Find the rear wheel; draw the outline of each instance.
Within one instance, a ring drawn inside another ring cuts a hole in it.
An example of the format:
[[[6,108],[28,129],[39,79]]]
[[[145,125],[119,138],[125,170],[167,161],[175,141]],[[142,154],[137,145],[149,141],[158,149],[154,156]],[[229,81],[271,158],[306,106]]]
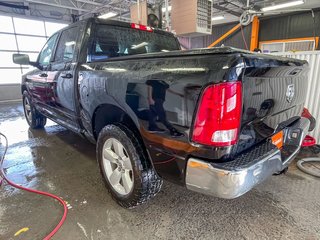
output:
[[[101,173],[105,182],[107,188],[116,202],[123,207],[128,208],[132,208],[145,202],[154,196],[160,191],[162,183],[162,179],[157,175],[152,166],[148,163],[140,143],[131,131],[124,126],[108,125],[102,129],[99,135],[97,146],[97,156]]]
[[[45,117],[36,110],[34,106],[33,106],[28,93],[29,92],[25,91],[23,93],[23,102],[24,112],[28,125],[33,129],[39,128],[43,128],[45,126],[46,122],[46,117]]]

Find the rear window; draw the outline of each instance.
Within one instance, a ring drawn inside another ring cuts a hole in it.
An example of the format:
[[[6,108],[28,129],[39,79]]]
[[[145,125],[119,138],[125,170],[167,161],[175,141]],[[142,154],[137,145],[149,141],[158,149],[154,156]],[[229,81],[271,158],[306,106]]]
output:
[[[180,49],[179,45],[175,38],[157,33],[144,31],[122,27],[118,27],[106,25],[97,25],[97,27],[88,58],[88,62],[102,61],[107,59],[116,57],[133,55],[149,53],[160,52],[166,52]]]

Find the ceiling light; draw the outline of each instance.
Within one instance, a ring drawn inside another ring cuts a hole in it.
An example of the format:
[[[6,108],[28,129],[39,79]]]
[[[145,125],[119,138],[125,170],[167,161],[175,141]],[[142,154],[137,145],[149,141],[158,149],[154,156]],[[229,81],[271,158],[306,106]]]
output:
[[[216,16],[212,17],[212,21],[222,20],[226,18],[225,17],[221,15],[222,16]]]
[[[102,15],[101,15],[97,18],[106,19],[113,17],[117,15],[117,13],[113,12],[109,12],[107,13],[106,13]]]
[[[171,11],[172,7],[173,6],[168,6],[168,11]],[[162,12],[165,12],[166,11],[166,7],[163,7],[162,10]]]
[[[296,0],[298,1],[293,1],[285,3],[279,4],[274,5],[262,8],[261,11],[265,12],[269,11],[276,10],[284,8],[286,8],[299,5],[304,4],[304,0]]]

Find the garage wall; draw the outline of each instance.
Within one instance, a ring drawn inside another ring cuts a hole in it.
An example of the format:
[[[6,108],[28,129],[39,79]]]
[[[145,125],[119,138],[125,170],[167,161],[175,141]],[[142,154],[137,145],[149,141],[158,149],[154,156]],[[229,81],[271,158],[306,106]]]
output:
[[[214,34],[205,36],[189,38],[181,38],[181,41],[182,45],[187,46],[190,48],[204,48],[208,46],[228,31],[238,24],[238,22],[234,23],[232,23],[214,26],[213,25],[212,32]],[[242,34],[240,30],[236,31],[236,32],[226,39],[220,42],[217,46],[221,46],[223,43],[225,46],[229,46],[242,49],[246,49],[246,46],[242,36]],[[250,25],[246,27],[243,27],[243,32],[245,41],[247,42],[248,48],[250,48],[251,32],[251,25]]]
[[[250,24],[249,26],[243,27],[243,28],[244,39],[243,39],[242,34],[243,33],[239,30],[226,39],[220,42],[218,45],[219,46],[222,44],[226,45],[224,46],[229,46],[237,48],[246,49],[246,46],[244,40],[245,39],[246,43],[250,49],[251,31],[252,28]],[[213,26],[212,31],[213,34],[205,37],[203,39],[204,47],[206,47],[226,33],[228,31],[238,24],[238,22],[234,23],[228,24],[223,25]]]
[[[310,71],[308,88],[306,101],[305,105],[309,110],[312,115],[317,119],[317,124],[315,129],[311,135],[316,138],[318,143],[320,143],[320,109],[319,105],[320,101],[320,68],[319,70],[320,62],[320,51],[313,51],[311,52],[286,53],[276,53],[273,55],[279,55],[308,61],[310,66]]]
[[[0,102],[14,101],[15,100],[19,101],[21,98],[21,85],[19,84],[1,84],[0,87]]]
[[[314,15],[315,17],[313,21],[311,11],[295,13],[292,13],[280,16],[260,17],[260,22],[259,41],[266,41],[284,39],[314,37],[314,31],[316,36],[320,36],[320,9],[314,9]],[[236,25],[238,22],[213,26],[213,35],[190,38],[183,38],[181,43],[190,48],[199,48],[206,47]],[[238,31],[217,45],[225,44],[223,45],[244,49],[246,49],[242,36],[241,31]],[[251,31],[251,25],[243,28],[244,32],[244,37],[249,47],[250,47]],[[320,50],[320,43],[317,49]]]
[[[306,12],[302,12],[280,16],[267,17],[260,19],[259,41],[266,41],[284,39],[300,38],[309,37],[314,37],[314,31],[316,36],[320,36],[320,10],[314,10],[314,15],[315,25],[312,17],[311,11]]]

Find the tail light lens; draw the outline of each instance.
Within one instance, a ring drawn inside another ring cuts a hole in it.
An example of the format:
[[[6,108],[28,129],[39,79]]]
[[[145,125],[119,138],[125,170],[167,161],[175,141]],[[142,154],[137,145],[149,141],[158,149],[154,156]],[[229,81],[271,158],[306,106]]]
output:
[[[204,90],[199,103],[198,109],[194,123],[194,127],[192,137],[193,141],[201,144],[213,146],[229,146],[235,144],[238,138],[241,120],[242,100],[242,91],[241,82],[234,82],[232,83],[222,83],[209,86]]]

